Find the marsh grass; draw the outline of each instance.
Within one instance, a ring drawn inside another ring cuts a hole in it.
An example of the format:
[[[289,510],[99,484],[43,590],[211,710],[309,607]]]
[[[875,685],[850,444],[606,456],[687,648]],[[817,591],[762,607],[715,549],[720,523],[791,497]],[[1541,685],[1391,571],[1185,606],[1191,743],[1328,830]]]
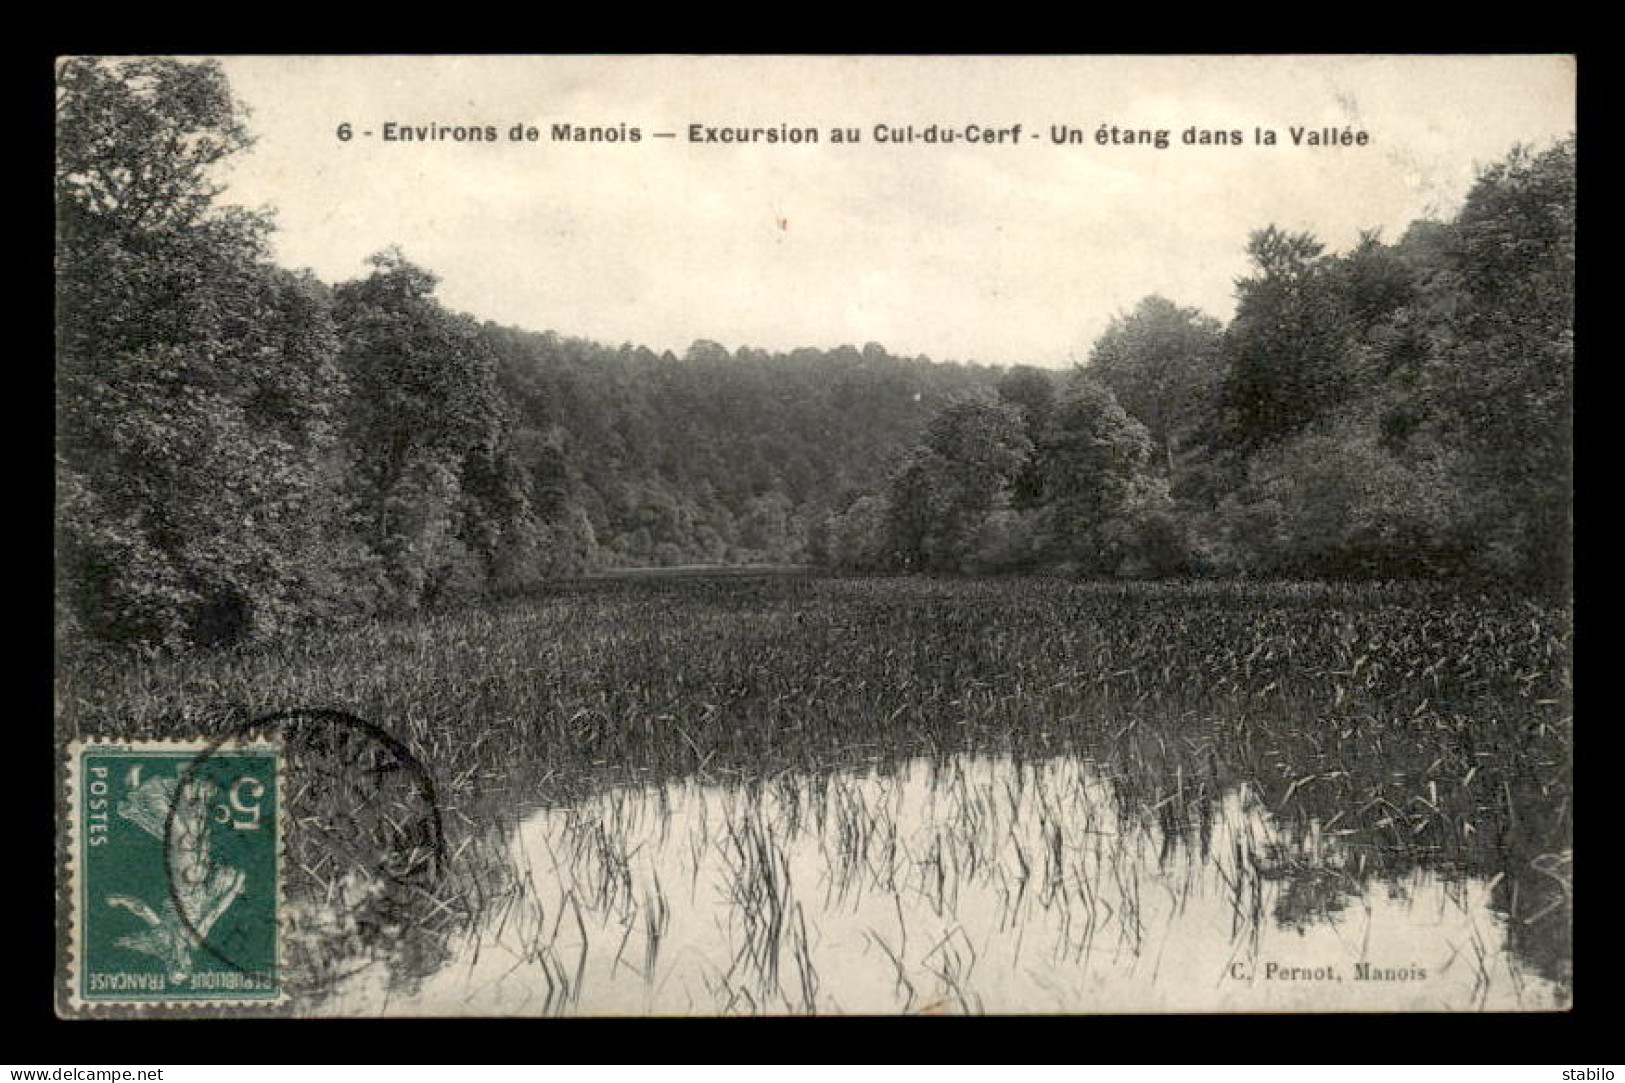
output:
[[[1024,906],[1066,916],[1052,956],[1146,950],[1146,890],[1182,895],[1169,870],[1195,883],[1191,853],[1225,882],[1235,934],[1336,912],[1359,884],[1417,873],[1485,878],[1513,943],[1547,975],[1567,980],[1572,899],[1571,634],[1567,612],[1545,602],[1399,586],[1178,584],[1094,585],[1055,581],[692,577],[591,580],[485,606],[319,634],[256,649],[151,660],[63,659],[57,675],[58,724],[64,735],[196,735],[278,709],[331,707],[377,722],[401,738],[436,777],[452,862],[438,885],[391,906],[428,915],[416,966],[394,966],[406,991],[468,931],[521,921],[544,1012],[578,1008],[596,937],[590,917],[613,915],[621,935],[610,969],[658,974],[676,912],[720,905],[702,871],[714,846],[727,853],[731,880],[721,898],[734,951],[711,979],[717,1004],[734,1011],[810,1011],[829,1006],[817,959],[818,913],[878,891],[950,916],[965,884],[992,878],[1012,944],[1022,944]],[[908,1009],[978,1010],[976,946],[956,937],[909,946],[904,908],[867,937]],[[684,812],[688,865],[655,882],[635,877],[637,817],[653,817],[656,847],[674,829],[666,786],[686,781],[739,791],[742,804]],[[900,835],[895,787],[842,785],[843,770],[885,771],[920,758],[937,765],[929,821],[949,826],[918,850]],[[1022,763],[1072,757],[1092,764],[1094,782],[1053,788],[1020,771],[974,786],[956,756],[992,752]],[[331,910],[344,892],[376,891],[377,872],[346,867],[340,855],[308,854],[298,863],[296,893]],[[524,809],[579,810],[544,868],[515,865],[512,842]],[[808,824],[818,824],[825,870],[801,883],[782,848]],[[1220,828],[1234,800],[1268,813],[1269,839]],[[344,932],[363,954],[400,941],[395,929]],[[1122,845],[1122,826],[1101,819],[1130,819],[1153,853]],[[984,828],[1015,810],[1024,823],[995,842]],[[647,791],[664,798],[603,803],[603,795]],[[335,797],[310,793],[312,815]]]

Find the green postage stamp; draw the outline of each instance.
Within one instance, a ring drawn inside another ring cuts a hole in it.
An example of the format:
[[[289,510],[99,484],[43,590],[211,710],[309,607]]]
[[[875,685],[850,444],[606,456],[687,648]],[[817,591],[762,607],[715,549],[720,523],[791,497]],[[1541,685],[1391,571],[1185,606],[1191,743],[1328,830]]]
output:
[[[269,744],[165,741],[81,742],[69,746],[68,912],[70,933],[67,1000],[75,1012],[103,1005],[272,1005],[280,1002],[283,795],[279,749]]]

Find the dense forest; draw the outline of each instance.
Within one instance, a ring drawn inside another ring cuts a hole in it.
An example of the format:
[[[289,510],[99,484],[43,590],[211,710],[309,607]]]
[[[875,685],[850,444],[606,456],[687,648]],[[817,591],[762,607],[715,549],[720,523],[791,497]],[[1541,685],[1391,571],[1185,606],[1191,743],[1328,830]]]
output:
[[[515,453],[529,476],[531,507],[550,532],[545,561],[548,574],[569,574],[591,567],[724,563],[780,563],[816,560],[825,519],[865,493],[880,488],[934,413],[965,397],[990,394],[1001,374],[995,368],[892,357],[878,345],[774,354],[697,341],[680,358],[628,346],[614,348],[557,336],[487,326],[482,333],[497,359],[501,388],[515,420]]]
[[[1118,316],[1072,372],[897,358],[878,345],[774,354],[698,341],[681,356],[481,323],[438,302],[435,277],[396,249],[376,254],[366,277],[333,285],[274,264],[269,217],[222,204],[213,169],[253,140],[221,70],[207,61],[84,59],[61,64],[57,95],[57,596],[63,640],[170,646],[236,642],[308,624],[420,609],[602,568],[693,563],[815,563],[850,571],[1062,574],[1097,577],[1204,576],[1491,579],[1530,590],[1565,590],[1571,548],[1575,143],[1520,149],[1484,171],[1452,220],[1416,222],[1391,244],[1373,233],[1343,254],[1307,235],[1266,227],[1243,239],[1252,260],[1229,324],[1157,296]]]

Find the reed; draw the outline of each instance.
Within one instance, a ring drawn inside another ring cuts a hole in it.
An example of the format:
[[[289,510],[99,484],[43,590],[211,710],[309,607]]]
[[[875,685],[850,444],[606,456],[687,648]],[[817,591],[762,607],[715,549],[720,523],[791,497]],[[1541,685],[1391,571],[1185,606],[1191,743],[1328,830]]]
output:
[[[1057,959],[1148,951],[1148,914],[1184,905],[1207,876],[1224,885],[1233,934],[1244,947],[1268,922],[1329,915],[1362,884],[1421,871],[1491,881],[1490,900],[1544,974],[1564,972],[1572,901],[1571,617],[1562,607],[1512,596],[1460,595],[1418,585],[1083,584],[1057,581],[732,577],[594,579],[479,607],[320,633],[260,648],[158,659],[64,658],[57,675],[58,727],[64,735],[148,736],[213,733],[243,718],[296,707],[344,709],[395,732],[436,776],[451,862],[438,881],[349,912],[392,915],[389,929],[322,928],[322,906],[358,886],[346,855],[298,849],[293,893],[309,901],[308,966],[334,959],[334,937],[351,936],[350,954],[403,967],[400,928],[418,930],[412,969],[426,971],[475,941],[513,940],[544,1012],[576,1010],[606,976],[632,972],[654,987],[674,973],[673,936],[684,915],[723,904],[730,950],[706,977],[704,1011],[831,1011],[834,973],[819,957],[824,916],[882,902],[897,915],[860,938],[904,1009],[978,1010],[987,945],[909,934],[916,913],[950,922],[969,892],[990,891],[1013,959],[1042,924]],[[899,764],[935,763],[925,834],[904,825]],[[553,814],[546,858],[528,865],[514,855],[519,813]],[[335,796],[312,786],[289,797],[303,815],[329,815]],[[817,876],[797,873],[796,839],[817,847]],[[995,777],[966,772],[967,755],[1007,760]],[[686,853],[663,877],[646,863],[652,851]],[[1086,762],[1088,774],[1039,767]]]

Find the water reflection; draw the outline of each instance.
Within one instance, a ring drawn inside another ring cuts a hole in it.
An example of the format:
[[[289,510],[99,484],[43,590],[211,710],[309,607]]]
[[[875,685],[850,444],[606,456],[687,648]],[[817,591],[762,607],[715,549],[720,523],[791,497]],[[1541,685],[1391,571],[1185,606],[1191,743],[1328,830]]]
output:
[[[1562,1007],[1568,999],[1567,897],[1542,914],[1530,906],[1568,884],[1563,858],[1485,878],[1418,867],[1380,870],[1319,820],[1279,824],[1245,783],[1209,800],[1130,803],[1108,768],[1076,757],[1037,761],[965,754],[940,762],[914,760],[893,769],[783,776],[749,784],[680,783],[610,789],[564,807],[537,807],[512,828],[501,849],[514,885],[448,946],[449,962],[406,979],[382,966],[351,976],[318,1011],[340,1014],[612,1014],[1458,1010]]]

